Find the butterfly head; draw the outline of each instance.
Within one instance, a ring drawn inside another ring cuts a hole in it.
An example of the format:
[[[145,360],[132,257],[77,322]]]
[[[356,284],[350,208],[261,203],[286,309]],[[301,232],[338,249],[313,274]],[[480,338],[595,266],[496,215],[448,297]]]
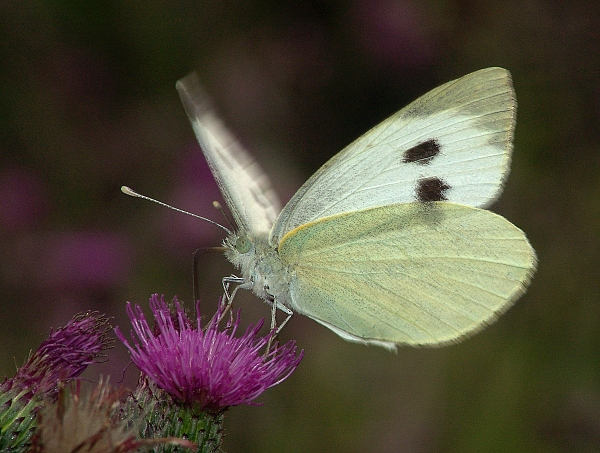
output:
[[[233,232],[228,235],[224,241],[223,245],[224,245],[226,249],[225,254],[227,258],[236,268],[241,269],[243,275],[245,268],[250,266],[254,259],[255,253],[255,245],[253,240],[245,231],[241,230],[242,231]]]

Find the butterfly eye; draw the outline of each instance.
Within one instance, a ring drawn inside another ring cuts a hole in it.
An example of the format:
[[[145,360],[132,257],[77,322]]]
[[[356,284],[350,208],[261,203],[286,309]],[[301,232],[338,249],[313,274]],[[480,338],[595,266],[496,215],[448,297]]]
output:
[[[251,242],[249,238],[244,236],[245,237],[241,237],[237,238],[235,245],[236,250],[240,253],[243,254],[247,253],[251,248],[252,243]]]

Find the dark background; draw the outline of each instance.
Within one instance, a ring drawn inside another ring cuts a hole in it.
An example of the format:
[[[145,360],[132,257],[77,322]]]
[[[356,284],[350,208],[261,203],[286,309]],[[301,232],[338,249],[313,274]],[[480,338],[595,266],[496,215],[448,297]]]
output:
[[[511,70],[519,104],[512,172],[502,197],[492,208],[525,231],[539,254],[539,269],[526,295],[492,327],[460,344],[438,349],[400,349],[398,353],[347,343],[313,321],[296,315],[283,333],[283,340],[296,339],[307,355],[291,379],[262,395],[263,407],[234,407],[227,416],[226,452],[584,452],[600,450],[600,1],[446,1],[372,0],[292,2],[268,1],[20,1],[0,3],[0,373],[11,376],[30,350],[80,310],[101,310],[127,331],[124,301],[146,304],[151,292],[191,301],[191,254],[196,247],[218,245],[223,235],[218,228],[120,193],[122,183],[143,193],[220,221],[210,202],[219,197],[174,89],[176,80],[196,69],[229,125],[263,165],[284,200],[288,198],[313,171],[353,139],[430,88],[480,68],[499,65]],[[219,297],[220,278],[232,272],[221,255],[204,257],[202,308],[211,315]],[[116,346],[104,365],[92,367],[86,377],[110,374],[112,383],[134,384],[136,375],[122,346]],[[253,322],[269,313],[267,307],[248,293],[239,301],[245,321]]]

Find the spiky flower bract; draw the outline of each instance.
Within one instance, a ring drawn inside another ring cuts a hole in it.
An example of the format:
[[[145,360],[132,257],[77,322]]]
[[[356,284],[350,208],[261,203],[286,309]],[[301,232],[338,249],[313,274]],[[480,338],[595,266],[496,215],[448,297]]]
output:
[[[142,446],[167,444],[195,448],[196,444],[182,439],[136,439],[136,427],[129,426],[130,420],[120,420],[120,396],[124,392],[110,388],[107,381],[101,381],[94,389],[85,393],[81,391],[81,383],[60,388],[57,400],[46,404],[38,413],[39,426],[33,439],[33,443],[30,453],[73,453],[77,452],[100,453],[124,453],[136,451]]]

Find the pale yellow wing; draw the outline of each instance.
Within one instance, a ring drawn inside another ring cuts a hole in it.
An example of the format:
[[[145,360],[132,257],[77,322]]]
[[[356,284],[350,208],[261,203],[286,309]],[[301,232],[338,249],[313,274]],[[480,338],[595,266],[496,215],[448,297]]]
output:
[[[493,321],[497,315],[506,309],[525,291],[536,266],[535,252],[522,231],[502,217],[486,210],[444,202],[396,204],[336,215],[303,225],[287,234],[280,243],[279,253],[284,263],[291,266],[293,273],[290,289],[292,309],[306,315],[327,326],[346,339],[394,348],[396,344],[433,345],[451,342],[476,331]]]

